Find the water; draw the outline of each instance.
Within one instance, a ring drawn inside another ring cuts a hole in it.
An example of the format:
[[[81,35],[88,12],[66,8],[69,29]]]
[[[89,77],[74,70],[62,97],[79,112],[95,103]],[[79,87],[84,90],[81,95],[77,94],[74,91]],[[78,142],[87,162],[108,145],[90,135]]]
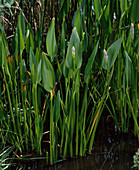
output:
[[[129,170],[133,164],[133,156],[137,150],[138,146],[139,147],[138,143],[139,144],[137,140],[132,133],[132,132],[127,133],[129,134],[120,134],[118,133],[116,127],[114,132],[113,133],[113,129],[106,129],[109,127],[106,127],[105,130],[102,135],[98,134],[102,131],[101,127],[97,133],[93,149],[91,154],[81,158],[76,159],[72,159],[55,165],[51,167],[47,167],[46,169],[51,170],[102,170]]]
[[[102,130],[103,129],[101,125],[100,125],[97,131],[93,149],[92,148],[92,153],[80,158],[74,158],[59,162],[52,166],[50,166],[46,165],[46,161],[44,159],[30,162],[30,161],[27,162],[21,166],[20,165],[20,169],[30,169],[39,170],[43,169],[50,170],[102,170],[129,170],[133,164],[133,156],[137,150],[138,146],[139,147],[137,139],[136,139],[132,133],[132,132],[127,133],[129,134],[122,134],[118,132],[116,127],[115,126],[111,127],[107,126]]]
[[[133,156],[137,150],[138,146],[139,148],[139,142],[138,144],[137,138],[135,138],[132,131],[131,131],[127,134],[119,133],[116,126],[112,123],[107,122],[104,126],[104,123],[100,123],[97,130],[93,149],[91,154],[87,154],[86,156],[78,158],[74,158],[59,162],[52,166],[50,166],[46,165],[46,160],[43,160],[45,159],[29,162],[27,162],[21,166],[19,167],[22,169],[30,169],[39,170],[43,169],[50,170],[102,170],[129,170],[133,164]]]

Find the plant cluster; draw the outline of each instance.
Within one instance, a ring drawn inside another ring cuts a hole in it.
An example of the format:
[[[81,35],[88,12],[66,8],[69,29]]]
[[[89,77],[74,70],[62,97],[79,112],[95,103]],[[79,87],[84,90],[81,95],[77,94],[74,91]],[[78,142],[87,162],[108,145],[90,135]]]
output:
[[[107,0],[103,1],[99,0],[75,0],[71,1],[67,0],[57,1],[52,0],[46,3],[43,1],[38,1],[41,5],[41,10],[40,21],[31,12],[30,24],[26,17],[24,7],[29,1],[22,1],[18,4],[24,8],[22,9],[18,7],[16,10],[20,10],[16,29],[10,42],[7,42],[6,31],[1,22],[0,39],[0,137],[0,142],[5,145],[9,144],[17,147],[16,153],[21,160],[20,154],[32,151],[42,154],[42,144],[47,143],[45,151],[49,157],[49,163],[52,164],[58,160],[60,155],[64,159],[69,156],[83,156],[87,152],[91,152],[98,124],[104,109],[107,108],[118,129],[124,132],[128,132],[129,128],[134,128],[135,135],[139,138],[139,125],[138,121],[139,95],[138,89],[139,67],[139,28],[138,23],[139,17],[136,10],[139,5],[138,0],[130,1],[112,1]],[[44,24],[45,18],[45,11],[49,5],[52,18],[50,23]],[[3,9],[8,8],[12,11],[12,6],[16,1],[7,2],[0,6]],[[54,17],[57,13],[54,9],[57,3],[58,15]],[[12,5],[7,7],[6,3]],[[46,36],[43,34],[47,30]],[[34,11],[34,5],[31,10]],[[131,126],[133,121],[134,127]],[[30,1],[32,5],[34,1]]]

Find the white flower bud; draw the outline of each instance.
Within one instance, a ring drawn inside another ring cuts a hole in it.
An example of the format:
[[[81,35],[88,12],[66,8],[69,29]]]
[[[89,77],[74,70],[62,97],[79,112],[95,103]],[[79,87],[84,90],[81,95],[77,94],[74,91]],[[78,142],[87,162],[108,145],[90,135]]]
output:
[[[131,27],[130,31],[132,31],[130,33],[133,38],[134,36],[134,24],[132,22]]]
[[[75,56],[75,47],[73,45],[72,50],[72,55]]]
[[[106,61],[108,60],[108,56],[106,50],[104,49],[103,53],[104,51],[104,57]]]

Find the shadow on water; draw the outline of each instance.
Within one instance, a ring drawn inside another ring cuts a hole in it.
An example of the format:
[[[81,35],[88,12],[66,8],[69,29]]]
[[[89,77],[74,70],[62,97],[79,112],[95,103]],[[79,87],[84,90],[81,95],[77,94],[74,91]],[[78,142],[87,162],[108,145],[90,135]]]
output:
[[[132,132],[127,133],[123,134],[118,131],[116,126],[112,123],[107,123],[104,127],[104,123],[100,123],[97,130],[93,150],[92,148],[92,153],[80,158],[74,158],[59,162],[52,166],[46,166],[46,162],[45,160],[41,160],[32,162],[27,162],[20,167],[22,169],[30,169],[39,170],[43,169],[50,170],[102,170],[126,170],[130,169],[133,164],[133,156],[137,150],[138,146],[139,147],[137,139],[134,136]]]

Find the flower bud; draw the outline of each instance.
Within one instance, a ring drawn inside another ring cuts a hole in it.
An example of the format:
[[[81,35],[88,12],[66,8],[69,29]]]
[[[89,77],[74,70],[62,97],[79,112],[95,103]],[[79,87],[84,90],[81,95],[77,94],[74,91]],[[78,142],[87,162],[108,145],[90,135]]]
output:
[[[75,56],[75,47],[73,45],[72,50],[72,55]]]
[[[132,22],[131,27],[130,32],[131,30],[130,34],[133,38],[134,36],[134,24]]]
[[[104,49],[103,53],[104,51],[104,57],[106,61],[108,60],[108,56],[106,50]]]

